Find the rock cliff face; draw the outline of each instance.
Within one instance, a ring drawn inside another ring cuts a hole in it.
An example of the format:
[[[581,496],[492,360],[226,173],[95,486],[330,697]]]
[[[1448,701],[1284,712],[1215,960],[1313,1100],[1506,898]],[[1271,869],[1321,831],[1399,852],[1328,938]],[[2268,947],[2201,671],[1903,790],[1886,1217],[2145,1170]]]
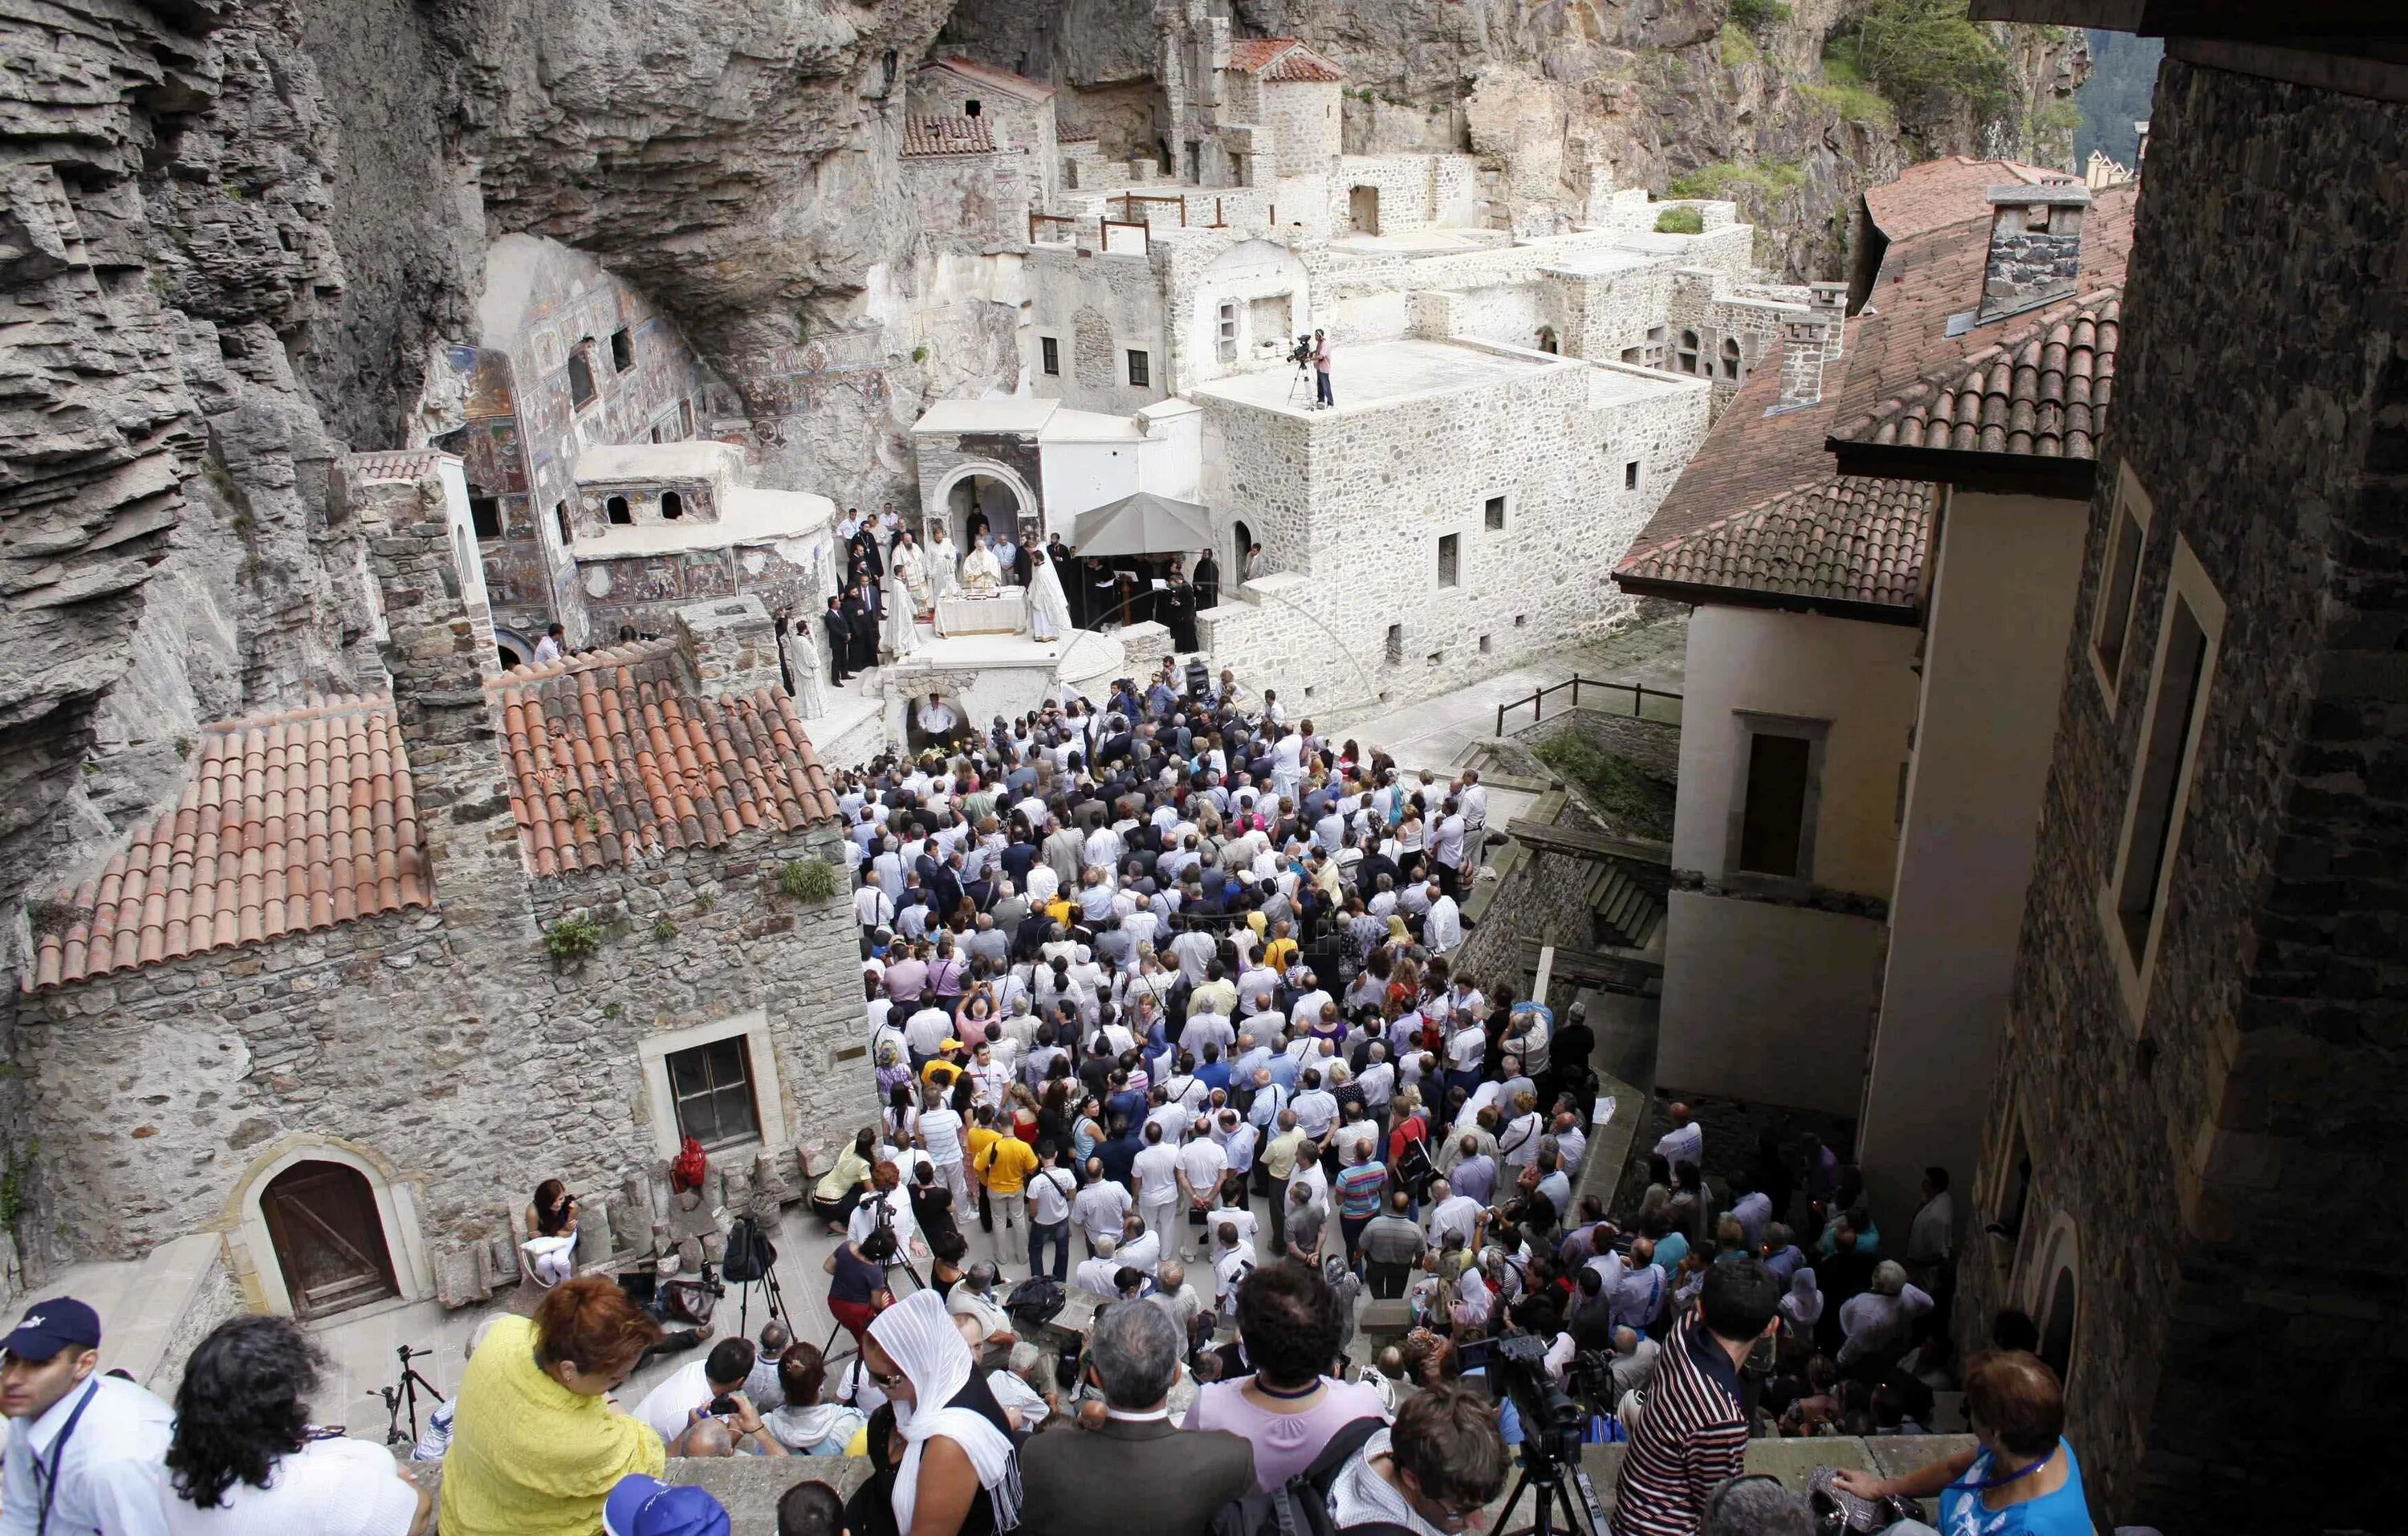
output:
[[[2070,120],[2046,108],[2069,100],[2082,71],[2079,36],[2034,29],[1994,29],[2011,76],[2001,106],[1901,125],[1876,93],[1824,67],[1826,43],[1848,29],[1864,0],[1811,0],[1735,7],[1729,0],[1580,0],[1555,6],[1518,0],[1394,0],[1373,7],[1322,0],[1226,0],[1240,35],[1300,36],[1339,64],[1348,79],[1343,118],[1348,151],[1454,151],[1478,153],[1503,167],[1516,227],[1540,230],[1579,216],[1591,194],[1618,186],[1666,187],[1687,177],[1698,191],[1740,199],[1763,232],[1765,263],[1794,280],[1842,277],[1849,212],[1861,187],[1892,179],[1908,161],[1951,152],[2007,153],[2049,164],[2070,164]],[[1154,148],[1159,129],[1133,106],[1154,65],[1156,28],[1150,0],[997,0],[957,9],[940,41],[1067,87],[1062,117],[1103,132],[1107,150]]]
[[[777,7],[673,0],[635,7],[609,0],[36,0],[0,18],[0,293],[11,321],[0,391],[0,900],[85,859],[174,785],[197,723],[375,675],[355,533],[326,509],[325,467],[337,452],[419,441],[454,421],[448,372],[426,366],[434,341],[470,336],[484,244],[509,230],[543,234],[586,249],[652,294],[764,418],[791,404],[784,356],[805,334],[863,327],[870,269],[910,239],[889,137],[901,79],[941,22],[945,0],[802,0]]]

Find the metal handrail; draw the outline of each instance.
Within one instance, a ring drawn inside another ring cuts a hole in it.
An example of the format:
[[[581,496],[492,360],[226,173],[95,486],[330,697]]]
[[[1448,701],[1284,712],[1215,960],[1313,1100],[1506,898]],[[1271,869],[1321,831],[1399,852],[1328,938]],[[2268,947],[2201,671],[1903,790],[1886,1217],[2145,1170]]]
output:
[[[1495,735],[1504,736],[1507,713],[1526,707],[1533,709],[1532,725],[1542,719],[1545,701],[1552,695],[1570,689],[1571,708],[1579,708],[1581,687],[1629,694],[1631,702],[1630,718],[1654,719],[1656,723],[1679,725],[1682,694],[1647,687],[1640,683],[1590,680],[1576,674],[1564,682],[1538,689],[1530,696],[1498,706]],[[1672,701],[1676,708],[1669,721],[1644,713],[1644,700],[1650,696]]]

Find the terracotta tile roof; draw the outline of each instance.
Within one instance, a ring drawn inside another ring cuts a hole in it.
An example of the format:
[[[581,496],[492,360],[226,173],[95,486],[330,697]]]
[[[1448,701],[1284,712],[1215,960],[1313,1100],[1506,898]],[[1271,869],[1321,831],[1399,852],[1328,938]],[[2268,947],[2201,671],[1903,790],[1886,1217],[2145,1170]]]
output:
[[[1803,601],[1894,608],[1911,615],[1920,605],[1934,491],[1928,483],[1843,477],[1808,484],[1625,557],[1615,574],[1630,589],[1702,587],[1757,592]]]
[[[988,121],[982,117],[940,116],[914,116],[905,119],[905,136],[902,154],[906,157],[922,157],[995,153],[996,148]]]
[[[1867,188],[1863,194],[1869,214],[1881,233],[1894,243],[1968,218],[1968,208],[1984,213],[1987,186],[2019,182],[2032,184],[2078,182],[2079,179],[2065,173],[2007,160],[1955,155],[1910,165],[1890,184]]]
[[[921,65],[921,69],[943,69],[989,89],[1001,92],[1031,105],[1054,97],[1056,92],[1053,85],[958,54],[951,54],[932,58]]]
[[[2010,317],[1950,337],[1950,317],[1972,311],[1979,302],[1987,257],[1991,213],[1986,186],[2016,179],[2000,161],[1962,161],[1912,168],[1907,179],[1922,178],[1928,218],[1943,194],[1957,216],[1890,241],[1861,310],[1844,322],[1842,358],[1826,365],[1823,394],[1816,403],[1767,415],[1779,397],[1783,345],[1777,341],[1758,361],[1627,555],[1622,567],[1639,564],[1673,540],[1801,488],[1841,479],[1830,450],[1834,431],[1927,382],[1960,378],[1975,355],[2058,317],[2055,309]],[[2137,186],[2100,189],[2086,214],[2078,284],[2086,295],[2121,285],[2130,248]]]
[[[509,671],[486,684],[502,724],[502,750],[524,863],[537,876],[623,864],[670,850],[722,845],[748,829],[769,826],[792,832],[838,818],[838,806],[792,703],[780,689],[710,697],[691,688],[674,641],[656,639]]]
[[[1094,143],[1098,141],[1099,136],[1095,130],[1082,128],[1056,128],[1056,144]]]
[[[195,771],[176,806],[159,816],[96,878],[60,895],[67,921],[39,937],[31,991],[202,952],[242,945],[432,901],[410,773],[390,699],[358,696],[313,698],[301,709],[254,714],[207,727],[195,744]]]
[[[2010,319],[2007,331],[1834,429],[1833,437],[1855,441],[1973,452],[2095,459],[2111,407],[2120,325],[2120,294],[2111,289]]]
[[[338,460],[337,469],[355,483],[414,482],[432,471],[446,454],[434,448],[415,449],[372,452],[345,455]]]
[[[1232,43],[1229,67],[1273,82],[1340,82],[1344,78],[1336,65],[1291,36],[1241,40]]]

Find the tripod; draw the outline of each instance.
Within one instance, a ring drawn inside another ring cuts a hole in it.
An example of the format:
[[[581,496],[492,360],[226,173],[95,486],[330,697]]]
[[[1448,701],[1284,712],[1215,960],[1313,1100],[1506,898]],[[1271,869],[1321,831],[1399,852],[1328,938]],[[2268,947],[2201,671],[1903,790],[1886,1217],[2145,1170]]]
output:
[[[1534,1491],[1533,1522],[1526,1529],[1528,1536],[1555,1536],[1559,1531],[1570,1536],[1582,1536],[1584,1525],[1565,1476],[1566,1462],[1570,1462],[1571,1477],[1577,1481],[1588,1513],[1586,1529],[1590,1536],[1601,1536],[1604,1526],[1586,1471],[1579,1465],[1577,1430],[1569,1444],[1551,1448],[1530,1436],[1526,1424],[1521,1450],[1522,1471],[1489,1531],[1489,1536],[1502,1536],[1506,1523],[1526,1489]],[[1555,1509],[1559,1505],[1564,1518],[1560,1528],[1555,1522]]]
[[[756,1284],[764,1289],[768,1318],[791,1324],[791,1318],[782,1299],[782,1293],[774,1268],[765,1269],[757,1281],[738,1283],[739,1301],[739,1334],[749,1334],[749,1302],[751,1290]]]
[[[414,1350],[406,1344],[396,1347],[401,1373],[395,1385],[369,1390],[367,1395],[380,1397],[389,1411],[389,1425],[386,1443],[415,1443],[419,1435],[418,1395],[422,1388],[439,1404],[445,1400],[443,1395],[411,1363],[414,1358],[432,1357],[433,1349]],[[400,1422],[406,1407],[408,1425],[406,1436]]]
[[[1303,409],[1318,409],[1317,385],[1312,377],[1312,371],[1310,364],[1299,362],[1293,377],[1287,397],[1287,405],[1294,408],[1301,402]]]

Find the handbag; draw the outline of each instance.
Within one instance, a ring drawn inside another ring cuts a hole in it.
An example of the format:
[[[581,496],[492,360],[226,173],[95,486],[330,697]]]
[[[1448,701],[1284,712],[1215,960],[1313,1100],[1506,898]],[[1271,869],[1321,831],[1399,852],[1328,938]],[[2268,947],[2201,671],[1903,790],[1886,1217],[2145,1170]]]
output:
[[[1837,1469],[1826,1466],[1813,1469],[1808,1483],[1808,1502],[1818,1531],[1829,1536],[1867,1536],[1904,1520],[1923,1521],[1926,1514],[1919,1501],[1891,1495],[1877,1500],[1865,1500],[1837,1486]]]
[[[695,1281],[672,1281],[660,1286],[660,1297],[663,1314],[670,1320],[704,1328],[710,1324],[717,1298],[710,1286]]]

